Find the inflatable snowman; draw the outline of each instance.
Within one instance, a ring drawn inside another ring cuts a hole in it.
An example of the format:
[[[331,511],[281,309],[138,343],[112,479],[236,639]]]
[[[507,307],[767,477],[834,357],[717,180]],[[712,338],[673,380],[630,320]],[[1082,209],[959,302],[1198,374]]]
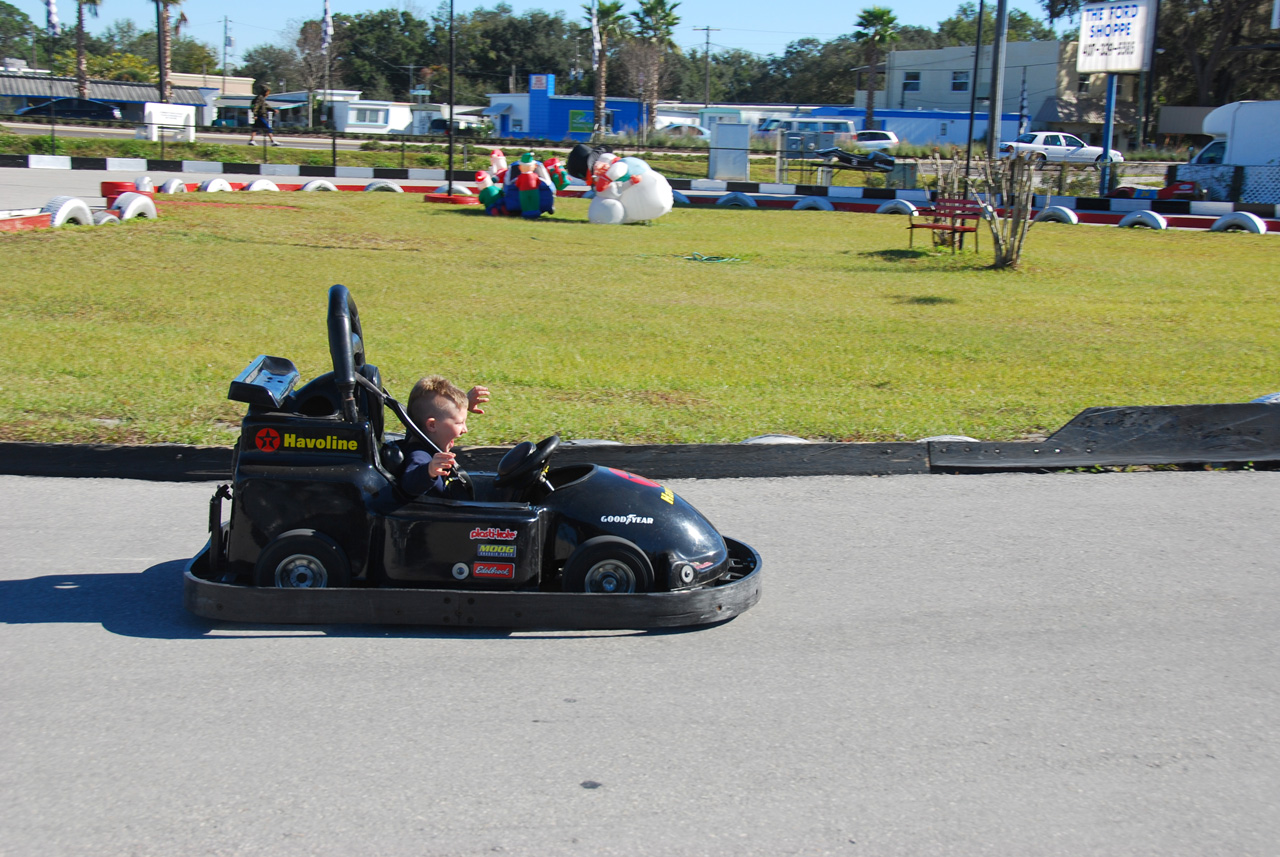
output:
[[[588,210],[588,218],[591,223],[610,224],[629,223],[652,220],[669,213],[673,205],[672,189],[664,176],[652,170],[645,161],[630,157],[620,158],[606,146],[590,147],[579,143],[569,154],[567,166],[569,174],[585,182],[595,193]]]

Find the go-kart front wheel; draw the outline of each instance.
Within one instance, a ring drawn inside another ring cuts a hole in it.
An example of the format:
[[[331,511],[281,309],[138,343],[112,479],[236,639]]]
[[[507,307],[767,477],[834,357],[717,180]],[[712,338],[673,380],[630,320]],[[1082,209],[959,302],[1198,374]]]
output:
[[[255,583],[261,587],[288,588],[323,588],[348,586],[350,581],[350,566],[340,547],[329,537],[310,529],[298,529],[284,533],[271,542],[260,555],[255,566]]]
[[[650,591],[653,587],[653,568],[647,556],[631,542],[614,536],[601,536],[587,541],[578,547],[566,563],[563,574],[562,587],[564,591],[606,594],[630,594]]]

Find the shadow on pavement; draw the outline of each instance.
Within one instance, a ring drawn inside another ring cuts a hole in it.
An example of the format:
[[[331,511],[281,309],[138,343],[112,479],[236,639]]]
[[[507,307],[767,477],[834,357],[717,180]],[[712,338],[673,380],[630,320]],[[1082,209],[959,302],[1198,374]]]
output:
[[[139,573],[93,573],[50,575],[26,579],[0,581],[0,625],[75,623],[101,625],[106,631],[123,636],[156,639],[191,639],[232,640],[307,635],[330,637],[387,637],[457,639],[512,639],[541,640],[577,636],[603,636],[660,635],[683,632],[689,629],[642,631],[562,632],[512,632],[500,629],[478,630],[392,625],[267,625],[215,622],[190,614],[183,606],[183,573],[187,559],[159,563]]]

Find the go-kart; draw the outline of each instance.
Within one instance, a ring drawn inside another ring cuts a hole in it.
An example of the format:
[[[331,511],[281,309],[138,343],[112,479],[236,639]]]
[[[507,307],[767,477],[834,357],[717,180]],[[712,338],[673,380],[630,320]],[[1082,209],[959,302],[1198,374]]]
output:
[[[457,474],[470,483],[470,499],[407,495],[398,484],[408,443],[435,446],[382,385],[379,370],[365,361],[365,342],[356,304],[344,285],[329,289],[328,336],[333,369],[295,389],[301,373],[288,359],[260,354],[230,385],[229,398],[249,405],[234,455],[232,484],[219,486],[210,504],[208,545],[186,566],[186,607],[201,616],[232,621],[306,623],[372,623],[566,629],[648,628],[716,623],[730,618],[754,605],[760,597],[760,557],[749,545],[724,537],[691,505],[656,481],[594,463],[551,467],[559,436],[518,444],[502,457],[494,473]],[[387,408],[404,424],[404,435],[383,430]],[[228,520],[222,520],[225,500],[231,500]]]
[[[876,172],[890,172],[895,168],[896,162],[893,157],[879,151],[871,151],[864,154],[860,153],[851,153],[836,147],[813,150],[813,154],[824,159],[829,166],[859,171]]]

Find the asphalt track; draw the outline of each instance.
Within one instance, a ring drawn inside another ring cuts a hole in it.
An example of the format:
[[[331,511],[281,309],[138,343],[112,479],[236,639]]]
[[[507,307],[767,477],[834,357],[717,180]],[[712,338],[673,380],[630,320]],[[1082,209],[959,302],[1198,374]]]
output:
[[[169,178],[178,178],[185,182],[196,182],[221,175],[175,172],[113,171],[11,168],[0,168],[0,212],[12,210],[39,209],[55,197],[67,195],[80,198],[92,208],[105,207],[105,200],[101,192],[101,183],[105,181],[131,182],[144,175],[150,176],[156,188]]]
[[[726,625],[677,633],[491,633],[362,627],[230,627],[188,616],[181,607],[180,562],[202,543],[210,484],[0,477],[0,659],[0,791],[0,854],[9,855],[1162,855],[1274,855],[1280,838],[1280,577],[1276,573],[1276,510],[1280,505],[1280,473],[1238,471],[738,479],[670,482],[723,529],[760,550],[766,573],[761,604]]]

